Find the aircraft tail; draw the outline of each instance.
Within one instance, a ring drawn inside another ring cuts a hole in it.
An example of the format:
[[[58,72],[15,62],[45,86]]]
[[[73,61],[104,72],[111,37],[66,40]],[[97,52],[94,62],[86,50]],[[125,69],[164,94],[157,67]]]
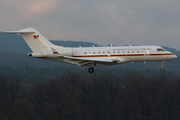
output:
[[[4,33],[16,34],[20,34],[26,42],[33,52],[38,52],[48,50],[50,50],[52,46],[52,48],[61,47],[53,44],[43,36],[43,35],[33,28],[25,28],[27,29],[23,29],[16,31],[7,31]]]

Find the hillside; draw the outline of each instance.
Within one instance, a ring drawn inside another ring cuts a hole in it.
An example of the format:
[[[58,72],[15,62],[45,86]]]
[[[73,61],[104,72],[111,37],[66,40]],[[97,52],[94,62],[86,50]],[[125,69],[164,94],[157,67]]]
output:
[[[27,65],[35,67],[50,67],[59,66],[70,67],[74,67],[73,65],[57,62],[44,60],[28,57],[27,54],[28,53],[32,52],[31,51],[28,46],[25,42],[20,35],[8,34],[0,33],[0,55],[3,56],[0,60],[0,65],[7,65],[16,67],[21,66]],[[160,62],[148,62],[145,64],[141,62],[137,62],[139,63],[128,63],[120,65],[114,66],[108,66],[111,67],[132,68],[144,69],[148,68],[153,69],[159,69],[160,67]],[[87,47],[91,47],[92,45],[96,46],[100,46],[97,44],[96,44],[88,42],[84,42],[66,41],[50,41],[53,43],[57,45],[59,45],[67,47],[67,46],[72,47],[80,47],[78,46]],[[168,69],[179,70],[180,68],[180,60],[178,57],[177,59],[170,61],[168,61],[164,64],[166,65],[165,68]],[[166,49],[179,56],[180,56],[180,51],[178,51],[175,49],[167,47],[163,47]]]
[[[0,51],[5,52],[9,51],[7,52],[22,53],[26,53],[24,54],[31,52],[30,48],[28,46],[21,36],[20,35],[12,34],[7,34],[0,32],[0,49],[1,47]],[[55,40],[49,40],[53,43],[57,45],[63,46],[66,47],[80,47],[78,46],[85,47],[91,47],[92,45],[96,46],[94,47],[101,46],[96,43],[87,42],[79,41],[71,41]],[[166,49],[179,56],[180,56],[180,51],[177,51],[176,49],[163,46]]]
[[[10,52],[19,53],[24,53],[26,54],[31,52],[30,48],[28,46],[24,40],[20,35],[12,34],[7,34],[0,32],[0,49],[1,47],[0,51],[3,52],[8,52],[6,51]],[[61,41],[49,40],[53,43],[57,45],[58,45],[66,47],[80,47],[78,46],[87,47],[91,47],[92,45],[96,46],[100,46],[98,44],[89,42],[80,42],[76,41],[78,42],[72,41],[65,41],[59,40]]]

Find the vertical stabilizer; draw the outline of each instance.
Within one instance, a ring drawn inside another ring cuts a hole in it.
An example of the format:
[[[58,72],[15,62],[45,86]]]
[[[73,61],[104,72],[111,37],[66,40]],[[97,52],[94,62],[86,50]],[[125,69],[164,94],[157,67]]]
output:
[[[18,31],[7,31],[4,33],[13,33],[20,34],[26,42],[33,52],[38,52],[48,50],[50,50],[52,46],[54,48],[59,47],[61,47],[53,44],[43,36],[43,35],[33,28],[25,28],[27,29],[22,29]]]

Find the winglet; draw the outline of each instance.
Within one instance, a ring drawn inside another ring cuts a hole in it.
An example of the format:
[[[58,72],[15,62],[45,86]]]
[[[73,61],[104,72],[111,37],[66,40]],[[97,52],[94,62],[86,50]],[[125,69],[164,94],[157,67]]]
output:
[[[54,55],[61,55],[52,47],[50,47]]]

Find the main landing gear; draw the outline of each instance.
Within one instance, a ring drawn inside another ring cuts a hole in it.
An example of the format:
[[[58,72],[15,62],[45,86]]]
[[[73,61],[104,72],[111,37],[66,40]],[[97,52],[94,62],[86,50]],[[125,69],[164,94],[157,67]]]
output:
[[[163,61],[162,60],[161,65],[160,71],[164,71],[164,68],[162,67],[166,66],[164,64],[165,61]]]
[[[164,71],[164,68],[162,67],[166,66],[164,64],[165,61],[163,61],[162,60],[161,65],[160,71]],[[89,73],[93,73],[94,71],[94,65],[92,68],[91,66],[88,70]]]
[[[94,72],[94,68],[92,67],[91,66],[88,70],[89,73],[93,73]]]

